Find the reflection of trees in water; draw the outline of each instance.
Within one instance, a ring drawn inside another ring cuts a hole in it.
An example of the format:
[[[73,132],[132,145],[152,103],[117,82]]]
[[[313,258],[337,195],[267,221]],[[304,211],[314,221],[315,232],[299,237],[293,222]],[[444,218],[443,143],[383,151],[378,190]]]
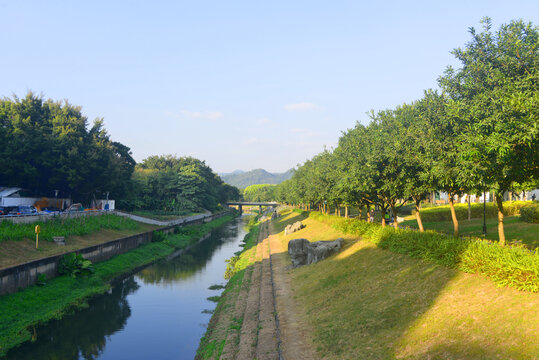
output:
[[[67,316],[61,320],[53,322],[37,330],[37,340],[33,343],[28,343],[8,354],[7,359],[15,359],[19,360],[44,358],[49,359],[81,359],[92,360],[98,358],[105,348],[106,344],[106,337],[122,329],[131,314],[131,310],[126,299],[127,295],[136,291],[139,287],[133,277],[129,277],[114,287],[109,294],[104,294],[91,301],[89,307]]]
[[[163,261],[156,264],[141,271],[137,274],[145,284],[155,284],[160,283],[165,284],[169,284],[175,281],[188,278],[204,267],[211,258],[216,249],[223,244],[235,240],[238,235],[239,228],[234,221],[233,226],[227,226],[214,230],[209,238],[195,245],[184,253],[173,259],[168,261]]]

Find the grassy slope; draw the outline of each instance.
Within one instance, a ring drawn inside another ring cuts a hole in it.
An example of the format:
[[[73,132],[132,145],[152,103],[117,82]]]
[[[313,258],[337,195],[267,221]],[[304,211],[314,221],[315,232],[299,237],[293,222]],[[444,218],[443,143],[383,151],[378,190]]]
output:
[[[504,218],[504,227],[506,239],[510,241],[520,241],[532,248],[539,247],[539,224],[524,222],[520,220],[520,216],[512,216]],[[482,233],[483,219],[472,219],[470,220],[459,220],[459,231],[461,235],[482,237]],[[438,221],[436,222],[423,222],[425,230],[433,230],[449,234],[453,234],[453,221]],[[487,234],[486,239],[498,241],[497,219],[486,219],[487,229]],[[415,217],[412,219],[408,219],[400,223],[399,225],[418,229],[417,223]]]
[[[231,220],[232,216],[228,215],[203,225],[193,225],[182,229],[181,233],[168,236],[164,241],[142,245],[136,249],[95,265],[96,273],[87,278],[79,278],[75,279],[67,276],[61,276],[48,281],[47,285],[43,287],[33,286],[16,293],[0,297],[0,356],[11,348],[31,339],[30,328],[61,317],[72,309],[86,305],[86,301],[90,296],[104,292],[109,286],[107,282],[113,278],[129,272],[139,267],[153,262],[168,255],[177,249],[185,247],[197,241],[202,235]]]
[[[539,295],[496,286],[489,279],[476,275],[472,275],[378,248],[374,244],[341,234],[328,225],[307,218],[303,220],[307,227],[301,231],[288,236],[280,234],[282,241],[287,242],[293,238],[305,237],[310,240],[331,240],[342,236],[346,241],[345,249],[339,254],[320,263],[296,269],[291,271],[296,299],[303,311],[302,318],[314,330],[313,341],[321,359],[385,359],[390,358],[431,359],[533,359],[539,357],[539,344],[536,340],[536,335],[539,331]],[[294,213],[277,221],[281,224],[279,231],[287,223],[305,216]]]
[[[254,216],[248,224],[249,233],[245,236],[243,250],[237,257],[233,267],[230,271],[231,276],[220,298],[205,334],[200,340],[199,348],[197,350],[196,359],[219,359],[223,350],[227,336],[229,331],[238,331],[242,329],[240,325],[238,329],[237,319],[232,318],[231,315],[234,311],[236,301],[241,289],[242,283],[247,267],[253,265],[254,254],[256,251],[256,244],[259,231],[259,226]],[[247,293],[249,288],[247,285]]]

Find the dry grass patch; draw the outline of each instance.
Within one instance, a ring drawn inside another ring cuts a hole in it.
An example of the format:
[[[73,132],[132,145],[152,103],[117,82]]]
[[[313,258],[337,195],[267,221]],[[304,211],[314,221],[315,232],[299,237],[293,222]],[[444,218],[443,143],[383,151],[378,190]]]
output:
[[[137,229],[117,230],[107,229],[103,229],[98,232],[81,236],[71,236],[67,237],[65,246],[59,246],[52,242],[39,240],[39,249],[35,249],[35,239],[26,239],[18,241],[10,241],[0,242],[0,269],[26,262],[71,251],[117,239],[157,229],[158,226],[140,223]]]
[[[343,236],[328,225],[305,218],[306,228],[289,236],[279,235],[285,244],[292,238],[304,237],[312,241],[345,238],[345,247],[341,253],[319,263],[291,270],[292,282],[297,308],[303,310],[302,318],[314,331],[313,338],[319,358],[328,359],[386,359],[390,358],[429,359],[539,359],[539,344],[536,339],[539,332],[539,294],[522,292],[509,288],[499,288],[491,281],[481,276],[468,274],[452,269],[381,249],[370,243]],[[292,221],[299,216],[292,213],[278,220],[280,224]]]

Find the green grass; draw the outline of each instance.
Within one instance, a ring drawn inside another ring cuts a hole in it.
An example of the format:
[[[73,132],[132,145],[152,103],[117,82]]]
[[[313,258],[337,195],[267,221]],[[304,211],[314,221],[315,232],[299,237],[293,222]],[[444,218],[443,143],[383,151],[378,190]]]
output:
[[[421,210],[421,217],[424,222],[439,221],[448,221],[452,220],[450,209],[450,205],[444,205],[442,206],[438,206],[427,208]],[[508,216],[519,215],[521,207],[535,203],[531,201],[507,201],[503,203],[503,210],[505,215]],[[464,203],[459,203],[454,205],[457,218],[459,221],[468,219],[468,204]],[[482,218],[484,209],[483,210],[484,204],[480,203],[471,203],[471,218]],[[487,218],[497,218],[497,207],[495,203],[485,203],[485,214]],[[413,210],[411,214],[415,214],[415,210]]]
[[[185,233],[180,233],[168,236],[164,241],[145,244],[131,251],[114,257],[109,260],[94,265],[95,273],[89,277],[73,278],[66,276],[61,276],[47,281],[47,285],[42,287],[32,286],[16,293],[0,297],[0,309],[2,309],[0,317],[0,357],[11,348],[31,339],[31,328],[45,323],[53,319],[58,319],[75,308],[86,306],[86,300],[91,296],[102,293],[109,288],[109,281],[116,277],[126,274],[140,267],[165,257],[178,249],[197,242],[201,236],[224,224],[232,219],[230,214],[206,224],[198,225],[191,225],[181,230]]]
[[[539,298],[536,293],[521,291],[508,287],[497,287],[487,278],[468,274],[424,259],[421,255],[428,252],[419,250],[414,259],[407,250],[401,254],[395,246],[387,251],[381,248],[385,236],[400,232],[387,228],[382,232],[379,225],[368,224],[362,231],[362,240],[335,230],[333,225],[342,221],[334,217],[312,216],[304,220],[306,227],[293,235],[297,237],[305,237],[312,241],[313,234],[324,234],[325,240],[333,240],[339,237],[345,238],[345,247],[341,252],[321,262],[291,270],[294,297],[299,310],[300,319],[304,322],[317,352],[317,358],[330,360],[339,359],[535,359],[539,353],[537,334],[539,330]],[[393,239],[395,244],[408,241],[402,237]],[[349,230],[354,230],[353,221],[345,221]],[[280,233],[284,245],[291,238]],[[437,258],[443,259],[444,249],[440,247]],[[379,242],[374,241],[374,236],[380,236]],[[484,241],[479,243],[491,247]]]
[[[63,218],[57,217],[45,222],[38,222],[30,224],[15,224],[8,220],[0,221],[0,242],[5,241],[19,241],[25,239],[31,239],[35,238],[35,226],[39,225],[41,229],[39,236],[40,240],[52,241],[54,236],[62,236],[66,237],[74,235],[84,235],[94,233],[104,229],[124,230],[129,229],[136,229],[140,226],[137,222],[131,219],[111,214],[102,214],[104,215],[83,216],[75,218]]]
[[[521,221],[520,216],[512,216],[504,218],[504,228],[507,241],[519,241],[531,248],[535,248],[539,247],[539,224],[525,222]],[[463,220],[459,221],[459,233],[464,236],[483,237],[482,231],[483,225],[483,219],[473,219],[471,220]],[[451,235],[453,234],[453,221],[436,221],[434,222],[423,222],[423,225],[426,230],[432,230]],[[498,241],[498,223],[497,219],[491,218],[486,219],[487,229],[487,234],[486,239],[494,241]],[[405,220],[398,225],[418,229],[417,222],[414,218],[414,220]]]
[[[378,224],[352,219],[346,219],[312,212],[309,217],[327,224],[344,233],[353,234],[373,243],[381,248],[442,265],[455,268],[471,273],[475,273],[487,276],[500,286],[510,286],[522,291],[539,292],[539,247],[532,251],[520,244],[501,246],[496,242],[473,238],[457,238],[432,231],[421,232],[404,229],[395,229],[389,226],[383,227]]]

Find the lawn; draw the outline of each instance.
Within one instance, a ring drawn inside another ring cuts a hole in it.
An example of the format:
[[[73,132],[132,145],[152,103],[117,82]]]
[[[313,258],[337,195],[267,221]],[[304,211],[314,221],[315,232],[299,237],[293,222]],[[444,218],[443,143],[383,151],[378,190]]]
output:
[[[319,263],[290,270],[297,308],[301,310],[301,319],[313,330],[312,343],[320,358],[328,359],[538,359],[539,347],[536,335],[539,331],[539,312],[535,311],[539,306],[539,295],[506,287],[499,287],[490,279],[480,275],[475,275],[382,249],[371,242],[361,240],[338,232],[331,226],[310,218],[304,218],[305,228],[289,236],[279,235],[285,245],[292,238],[304,237],[310,240],[333,240],[338,237],[345,238],[345,247],[340,253]],[[277,220],[276,229],[282,230],[283,225],[303,216],[292,213]]]
[[[520,241],[531,248],[535,248],[539,247],[539,224],[527,223],[520,220],[520,216],[512,216],[504,218],[504,228],[507,241]],[[464,236],[468,236],[483,237],[482,231],[483,225],[483,219],[473,219],[469,220],[463,220],[459,221],[459,233]],[[448,234],[453,234],[453,221],[439,221],[437,222],[423,222],[423,225],[426,230],[433,230]],[[497,219],[486,219],[487,227],[487,234],[486,239],[496,241],[498,240]],[[415,217],[409,217],[398,225],[418,229]]]

